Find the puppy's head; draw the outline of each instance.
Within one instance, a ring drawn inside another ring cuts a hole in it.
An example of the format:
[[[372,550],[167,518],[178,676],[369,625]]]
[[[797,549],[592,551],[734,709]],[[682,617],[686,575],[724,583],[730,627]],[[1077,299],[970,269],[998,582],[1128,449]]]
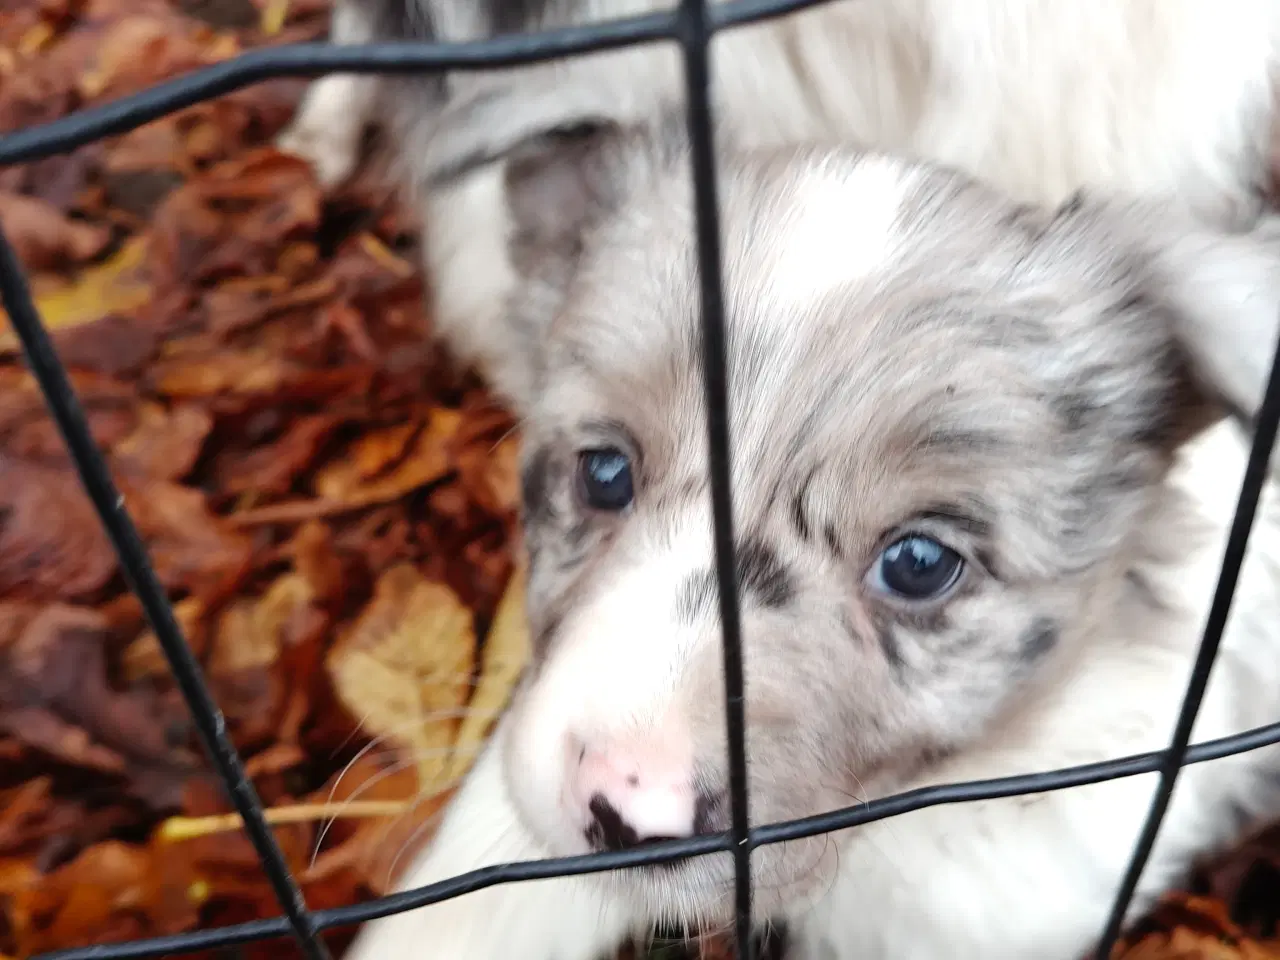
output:
[[[885,791],[946,753],[966,750],[1051,679],[1055,659],[1079,654],[1105,618],[1177,446],[1228,402],[1246,410],[1258,401],[1280,303],[1280,259],[1270,238],[1205,235],[1150,210],[1082,201],[1053,212],[1020,207],[953,173],[845,149],[726,154],[720,169],[735,520],[745,662],[751,816],[757,823],[815,814]],[[512,792],[530,828],[561,855],[728,827],[724,699],[711,521],[698,288],[688,156],[680,142],[615,132],[531,150],[506,173],[521,287],[505,317],[509,369],[517,369],[524,427],[523,491],[534,660],[515,702],[502,746]],[[727,861],[707,859],[621,877],[657,911],[726,915],[731,891]],[[755,852],[761,910],[819,883],[836,861],[824,839]]]

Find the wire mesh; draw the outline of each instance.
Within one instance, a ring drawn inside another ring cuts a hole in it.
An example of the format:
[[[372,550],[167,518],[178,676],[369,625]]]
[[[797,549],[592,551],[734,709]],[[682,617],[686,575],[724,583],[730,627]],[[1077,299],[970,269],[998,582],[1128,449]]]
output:
[[[252,51],[143,92],[0,137],[0,166],[34,161],[137,128],[160,117],[252,84],[281,77],[314,77],[333,72],[380,74],[493,69],[654,42],[676,42],[682,49],[694,190],[703,333],[703,364],[717,581],[722,622],[729,752],[730,831],[624,850],[491,866],[424,887],[351,906],[310,912],[274,838],[215,702],[90,431],[83,410],[33,303],[25,273],[0,225],[0,298],[80,477],[182,692],[211,761],[243,822],[284,915],[210,930],[45,953],[40,960],[129,960],[195,952],[292,935],[308,960],[328,960],[320,932],[381,918],[500,884],[602,872],[728,851],[734,859],[737,950],[747,960],[752,949],[750,855],[753,848],[841,830],[932,806],[1049,792],[1157,771],[1160,779],[1095,955],[1110,957],[1183,767],[1280,743],[1280,723],[1191,746],[1190,735],[1227,622],[1280,423],[1280,349],[1276,349],[1209,614],[1168,749],[1048,772],[922,788],[802,819],[751,828],[748,817],[741,626],[735,572],[724,316],[709,61],[709,41],[720,30],[775,18],[831,0],[737,0],[708,7],[707,0],[681,0],[673,10],[582,26],[461,43],[381,43],[358,46],[307,44]]]

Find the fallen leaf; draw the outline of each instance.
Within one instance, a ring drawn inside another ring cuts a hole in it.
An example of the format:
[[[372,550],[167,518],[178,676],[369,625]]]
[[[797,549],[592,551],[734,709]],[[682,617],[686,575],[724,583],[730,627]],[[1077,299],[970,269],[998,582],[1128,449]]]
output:
[[[351,505],[365,505],[393,500],[413,490],[444,477],[450,470],[450,443],[461,421],[460,415],[453,410],[439,409],[433,411],[425,428],[417,431],[410,445],[402,446],[407,434],[404,427],[394,427],[366,434],[354,443],[344,457],[329,464],[316,475],[315,492],[324,500]],[[387,463],[387,449],[395,451],[398,462],[391,469],[370,477],[367,472],[371,465]]]
[[[215,469],[216,479],[220,488],[230,493],[255,492],[269,494],[284,494],[319,455],[324,445],[344,423],[341,419],[327,414],[302,415],[293,420],[279,438],[269,443],[245,450],[229,449],[217,458]]]
[[[506,436],[496,444],[482,442],[470,444],[457,455],[458,469],[462,482],[471,501],[488,515],[501,517],[516,514],[520,500],[519,437]]]
[[[49,949],[55,944],[95,942],[112,933],[137,936],[146,931],[135,923],[122,927],[113,923],[121,914],[145,908],[150,892],[148,878],[151,866],[145,849],[118,842],[108,842],[94,846],[52,874],[42,877],[16,892],[14,913],[20,920],[18,939],[23,956]]]
[[[379,577],[372,600],[347,634],[336,642],[326,659],[326,667],[341,701],[369,734],[403,745],[415,764],[421,789],[430,792],[451,785],[443,778],[462,707],[467,702],[475,659],[475,637],[471,614],[445,585],[429,582],[411,565],[398,565]]]
[[[195,592],[221,588],[248,572],[253,556],[253,542],[210,511],[205,495],[195,489],[160,480],[136,481],[123,473],[117,480],[127,507],[146,545],[151,561],[161,582],[171,589],[180,588]]]
[[[163,480],[179,480],[190,472],[213,425],[213,419],[204,408],[189,404],[180,404],[170,409],[156,403],[144,403],[138,409],[138,424],[134,432],[113,447],[113,463],[122,470],[141,478],[148,477]]]
[[[69,463],[64,441],[48,411],[47,405],[34,377],[23,368],[0,366],[0,442],[6,455],[19,459],[40,461],[44,466]],[[135,428],[137,420],[135,411],[136,391],[112,379],[78,371],[71,371],[70,380],[86,416],[95,442],[101,447],[110,448]]]
[[[107,678],[104,618],[91,610],[55,604],[47,607],[28,623],[21,636],[0,652],[0,730],[67,763],[128,780],[135,796],[159,809],[177,803],[183,781],[195,771],[194,756],[165,738],[171,719],[159,707],[156,698],[141,691],[122,692],[112,689]]]
[[[0,455],[0,595],[14,597],[24,595],[37,599],[72,599],[92,594],[104,588],[117,569],[117,559],[99,524],[96,512],[76,477],[69,470],[46,467]]]
[[[168,677],[172,669],[153,631],[148,628],[137,637],[123,652],[121,662],[125,677],[130,682],[136,683],[148,678]],[[173,605],[173,611],[187,644],[197,656],[203,656],[206,646],[207,635],[206,624],[207,608],[205,602],[198,597],[186,597]]]
[[[237,600],[222,614],[210,655],[208,668],[212,674],[229,674],[268,667],[278,660],[283,649],[304,642],[318,634],[327,624],[327,619],[314,604],[315,596],[309,582],[299,574],[289,573],[275,580],[260,598]]]
[[[103,251],[111,236],[109,228],[70,219],[53,205],[39,198],[0,191],[0,221],[4,224],[7,236],[20,260],[28,270],[36,271],[65,266],[90,259]]]
[[[321,603],[332,603],[340,598],[347,579],[344,574],[343,563],[336,555],[332,531],[326,524],[311,519],[300,526],[291,543],[289,548],[295,570],[307,583],[314,597]]]
[[[529,656],[528,628],[525,613],[526,587],[524,567],[518,567],[513,573],[485,638],[481,657],[480,676],[457,734],[446,775],[446,781],[464,776],[483,745],[493,724],[506,705]]]
[[[56,279],[45,283],[36,291],[35,300],[42,322],[50,331],[60,331],[94,322],[114,314],[125,314],[143,307],[152,298],[152,288],[147,276],[148,238],[139,235],[125,243],[117,253],[100,265],[85,270],[72,283]],[[0,311],[5,323],[0,328],[0,352],[17,349],[19,343],[9,324],[8,316]]]
[[[225,54],[207,41],[200,43],[199,34],[171,15],[141,13],[112,21],[99,39],[93,55],[79,76],[77,86],[79,93],[87,100],[94,100],[109,92],[139,88],[181,71],[185,71],[223,58]]]

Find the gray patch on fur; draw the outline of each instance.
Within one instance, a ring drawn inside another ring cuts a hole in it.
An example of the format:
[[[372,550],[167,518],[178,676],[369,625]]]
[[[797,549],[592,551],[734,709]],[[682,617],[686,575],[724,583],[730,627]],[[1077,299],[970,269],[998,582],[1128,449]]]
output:
[[[765,608],[776,609],[783,608],[795,598],[796,589],[793,578],[772,549],[758,540],[747,540],[738,547],[735,557],[738,589],[741,602],[753,602]],[[718,606],[717,576],[714,570],[708,569],[692,575],[686,581],[677,599],[678,618],[687,623],[692,623],[703,617],[714,616]]]

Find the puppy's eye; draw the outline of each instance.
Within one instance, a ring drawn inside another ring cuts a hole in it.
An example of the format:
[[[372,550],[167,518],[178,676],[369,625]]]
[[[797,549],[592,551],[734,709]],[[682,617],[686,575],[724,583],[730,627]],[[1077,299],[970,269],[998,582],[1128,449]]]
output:
[[[632,502],[634,494],[630,460],[622,451],[612,447],[581,451],[579,456],[578,469],[578,482],[581,495],[586,504],[595,509],[614,512],[622,510]]]
[[[964,567],[963,558],[955,551],[926,536],[913,533],[896,541],[883,550],[869,574],[871,585],[877,590],[909,600],[924,600],[936,598],[947,591],[957,582]]]

